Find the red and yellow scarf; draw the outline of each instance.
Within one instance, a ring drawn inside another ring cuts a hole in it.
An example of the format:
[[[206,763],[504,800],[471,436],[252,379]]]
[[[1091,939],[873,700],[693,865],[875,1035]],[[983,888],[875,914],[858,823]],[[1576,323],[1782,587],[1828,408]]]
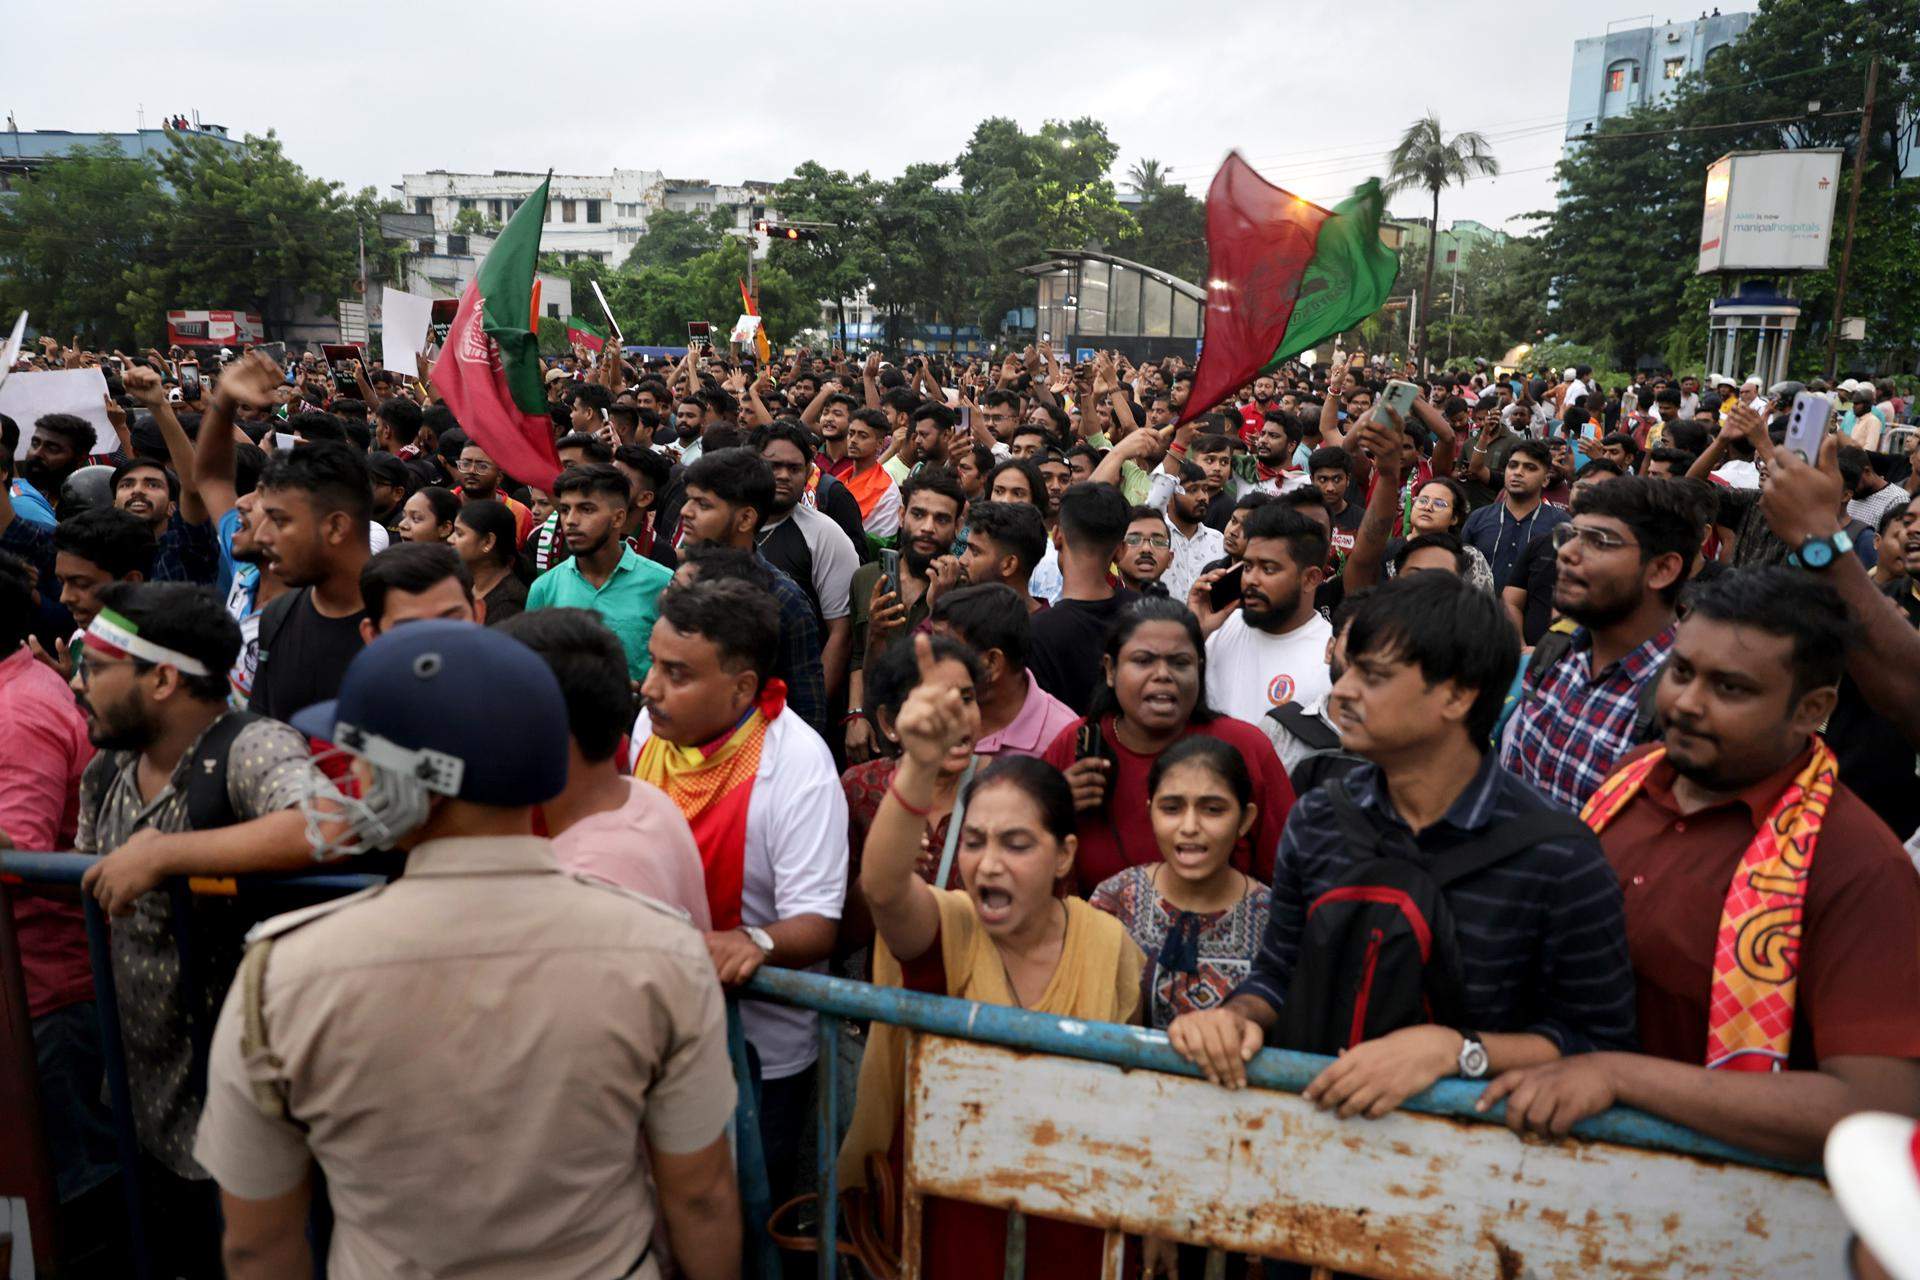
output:
[[[1710,1069],[1774,1071],[1786,1069],[1795,1008],[1797,973],[1808,882],[1817,839],[1837,783],[1836,756],[1816,737],[1810,761],[1780,794],[1737,866],[1724,902],[1714,957],[1705,1066]],[[1581,818],[1599,834],[1639,791],[1648,775],[1667,754],[1662,746],[1633,761],[1607,779],[1582,809]]]
[[[712,742],[697,746],[679,746],[651,734],[639,750],[633,776],[664,790],[688,821],[700,852],[713,927],[723,932],[741,925],[745,845],[750,798],[769,724],[783,712],[786,696],[784,681],[766,680],[757,704],[730,732]]]

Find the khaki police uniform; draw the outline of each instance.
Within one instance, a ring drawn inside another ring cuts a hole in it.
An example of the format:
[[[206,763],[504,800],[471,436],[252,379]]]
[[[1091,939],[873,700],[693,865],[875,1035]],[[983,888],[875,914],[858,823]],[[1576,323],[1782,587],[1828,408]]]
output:
[[[195,1155],[229,1194],[260,1200],[290,1193],[315,1159],[324,1172],[336,1221],[329,1266],[335,1280],[381,1277],[649,1277],[657,1268],[646,1252],[656,1217],[641,1140],[666,1153],[696,1152],[721,1137],[735,1107],[722,997],[703,938],[671,908],[615,887],[561,873],[546,840],[529,836],[432,840],[411,851],[405,876],[390,885],[264,923],[218,1019]]]

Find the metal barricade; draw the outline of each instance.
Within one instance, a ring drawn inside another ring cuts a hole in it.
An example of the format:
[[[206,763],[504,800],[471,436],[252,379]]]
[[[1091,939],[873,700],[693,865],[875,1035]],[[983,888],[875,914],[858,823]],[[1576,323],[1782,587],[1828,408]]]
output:
[[[1381,1120],[1337,1120],[1298,1096],[1329,1060],[1268,1048],[1248,1064],[1249,1090],[1230,1092],[1206,1083],[1157,1031],[1070,1019],[768,967],[744,991],[820,1014],[816,1176],[821,1205],[837,1205],[843,1023],[874,1020],[908,1028],[904,1280],[918,1280],[924,1200],[932,1195],[1008,1209],[1006,1276],[1024,1278],[1029,1214],[1080,1223],[1105,1232],[1106,1275],[1117,1278],[1128,1234],[1209,1247],[1208,1280],[1221,1276],[1226,1253],[1252,1254],[1376,1277],[1685,1276],[1708,1274],[1840,1275],[1845,1228],[1818,1171],[1770,1161],[1637,1111],[1618,1108],[1582,1123],[1567,1143],[1516,1138],[1501,1125],[1502,1111],[1475,1112],[1480,1085],[1444,1080]],[[103,917],[89,902],[89,932],[119,1138],[131,1168],[138,1166]],[[758,1166],[753,1091],[740,1053],[742,1193],[752,1226],[765,1223],[765,1171]],[[0,852],[0,882],[75,883],[89,858]],[[363,888],[369,877],[307,876],[264,881],[261,890],[337,893]],[[839,1276],[835,1213],[821,1212],[818,1227],[820,1280]],[[755,1271],[770,1273],[764,1235],[751,1230],[746,1246]],[[256,884],[197,882],[195,891],[253,892]],[[137,1187],[129,1192],[130,1229],[141,1239]]]

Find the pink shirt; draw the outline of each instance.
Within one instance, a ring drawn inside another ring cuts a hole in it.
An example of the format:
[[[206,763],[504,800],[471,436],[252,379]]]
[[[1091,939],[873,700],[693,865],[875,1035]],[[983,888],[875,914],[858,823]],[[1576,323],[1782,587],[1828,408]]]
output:
[[[592,815],[551,838],[555,856],[563,869],[595,877],[686,910],[695,928],[707,933],[712,928],[700,854],[687,822],[673,801],[659,788],[635,778],[625,778],[630,797],[622,807]]]
[[[1013,720],[996,733],[982,737],[975,745],[975,753],[989,757],[1004,754],[1041,756],[1063,729],[1075,723],[1079,718],[1071,708],[1041,688],[1030,670],[1026,673],[1027,687],[1026,700]]]
[[[74,696],[60,676],[22,645],[0,662],[0,779],[0,826],[18,850],[59,851],[71,849],[75,831],[80,777],[94,752]],[[76,904],[23,893],[13,899],[31,1017],[38,1017],[64,1005],[94,998],[81,909]]]

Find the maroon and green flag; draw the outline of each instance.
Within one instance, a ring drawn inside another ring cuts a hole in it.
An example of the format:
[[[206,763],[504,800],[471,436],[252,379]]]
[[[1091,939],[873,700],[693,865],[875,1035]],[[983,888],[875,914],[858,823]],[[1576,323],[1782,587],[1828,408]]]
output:
[[[1266,182],[1236,152],[1230,154],[1214,178],[1207,197],[1208,297],[1202,353],[1182,422],[1206,413],[1251,379],[1367,318],[1384,303],[1397,275],[1399,257],[1378,238],[1385,202],[1377,180],[1369,180],[1329,211]]]
[[[507,223],[463,295],[432,379],[467,436],[482,447],[506,474],[526,484],[549,490],[559,470],[538,350],[535,272],[541,234],[547,211],[550,180],[541,184]]]
[[[607,336],[607,330],[602,326],[583,318],[570,316],[566,322],[567,340],[570,346],[581,346],[596,354],[602,352]]]

